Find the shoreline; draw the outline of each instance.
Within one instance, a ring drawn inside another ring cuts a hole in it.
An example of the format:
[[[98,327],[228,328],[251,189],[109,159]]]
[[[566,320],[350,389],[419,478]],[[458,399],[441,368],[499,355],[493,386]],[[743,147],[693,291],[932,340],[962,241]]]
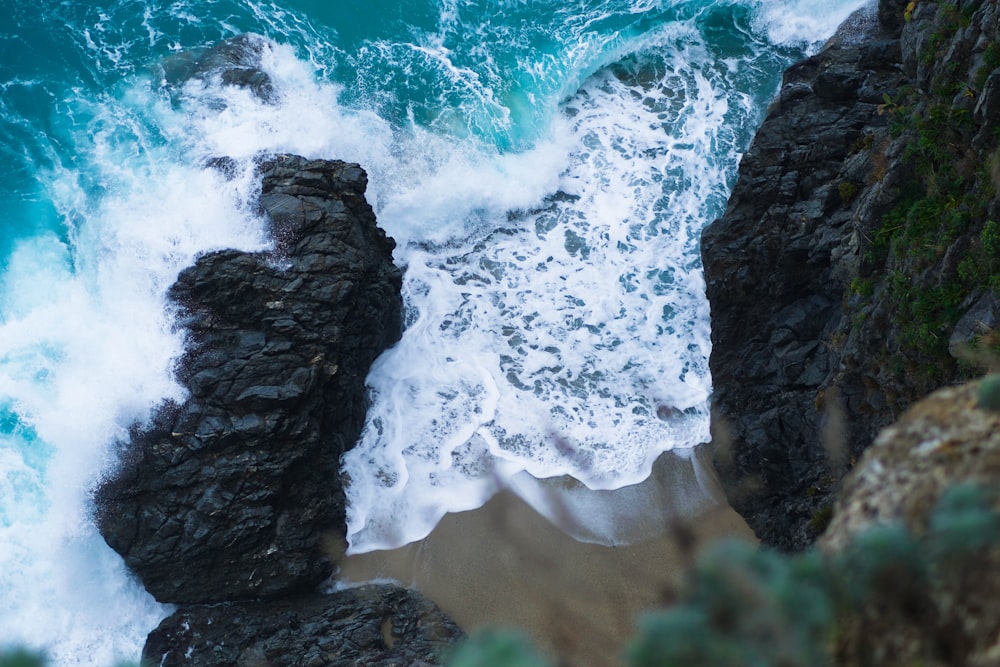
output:
[[[511,490],[502,491],[477,510],[447,515],[425,539],[396,549],[346,556],[340,563],[339,581],[348,585],[388,578],[424,593],[469,633],[488,627],[516,628],[531,638],[539,648],[574,665],[600,667],[620,664],[622,649],[634,632],[639,613],[669,604],[681,576],[699,549],[720,538],[756,539],[743,521],[726,503],[712,468],[710,446],[704,445],[682,452],[665,452],[658,459],[648,480],[614,491],[589,491],[561,477],[536,484],[534,492],[548,497],[548,519]],[[596,519],[599,524],[620,526],[634,540],[610,546],[577,540],[550,519],[558,519],[570,532],[586,536],[585,519]],[[523,480],[512,486],[524,488]]]

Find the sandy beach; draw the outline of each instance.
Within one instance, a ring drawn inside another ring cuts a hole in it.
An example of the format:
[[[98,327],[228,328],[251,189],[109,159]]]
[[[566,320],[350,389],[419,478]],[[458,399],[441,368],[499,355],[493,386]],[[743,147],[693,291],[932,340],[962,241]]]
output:
[[[341,564],[340,579],[346,583],[389,578],[426,593],[469,632],[486,627],[518,628],[564,664],[600,667],[620,664],[624,644],[634,631],[637,615],[669,603],[680,577],[696,552],[716,539],[731,537],[753,540],[753,534],[726,503],[711,468],[709,449],[704,446],[681,453],[663,453],[645,482],[613,491],[591,491],[562,478],[537,482],[516,480],[512,486],[542,507],[547,519],[512,490],[503,491],[478,510],[447,515],[427,538],[397,549],[349,556]],[[613,546],[582,541],[570,535],[593,540],[610,531]]]

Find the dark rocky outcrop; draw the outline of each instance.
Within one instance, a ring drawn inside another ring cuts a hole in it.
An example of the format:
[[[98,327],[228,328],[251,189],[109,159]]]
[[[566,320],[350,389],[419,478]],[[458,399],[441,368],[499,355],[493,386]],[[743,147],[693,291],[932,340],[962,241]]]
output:
[[[340,457],[358,439],[366,410],[364,379],[374,358],[401,335],[401,273],[392,263],[393,241],[385,236],[365,199],[366,176],[358,165],[281,155],[257,165],[262,181],[259,206],[271,222],[275,245],[271,252],[220,251],[207,254],[179,276],[169,295],[178,305],[178,322],[188,332],[188,350],[180,362],[177,375],[191,392],[184,404],[162,406],[148,427],[136,430],[124,448],[122,468],[96,494],[100,531],[158,600],[185,604],[148,636],[143,655],[147,664],[252,667],[267,665],[382,666],[438,665],[443,650],[464,633],[423,596],[396,586],[368,586],[326,594],[318,592],[342,552],[346,528]],[[224,171],[236,168],[230,160],[212,163]]]
[[[837,183],[866,180],[867,156],[850,156],[865,132],[882,140],[888,133],[888,121],[877,113],[885,92],[893,93],[902,84],[897,36],[870,25],[871,34],[850,45],[840,35],[818,55],[787,70],[780,93],[741,164],[739,176],[724,217],[707,227],[701,241],[712,319],[713,428],[715,441],[724,440],[723,427],[732,435],[731,458],[717,464],[731,502],[764,541],[788,548],[804,543],[803,528],[817,508],[830,501],[821,495],[807,493],[831,475],[820,439],[822,415],[816,404],[818,394],[840,362],[829,340],[841,322],[843,293],[853,271],[842,263],[857,263],[853,208],[845,205]]]
[[[238,602],[207,606],[186,607],[167,618],[150,634],[143,652],[144,664],[172,667],[190,666],[205,667],[313,666],[336,667],[414,667],[439,663],[443,651],[463,635],[462,631],[435,606],[417,593],[393,586],[365,586],[324,595],[315,594],[268,602]]]
[[[712,315],[713,432],[718,448],[717,466],[729,499],[766,544],[792,550],[808,545],[823,528],[841,478],[882,428],[925,393],[976,371],[948,354],[968,341],[989,343],[995,332],[980,319],[957,326],[964,314],[996,312],[1000,239],[995,222],[1000,216],[996,195],[1000,174],[994,80],[1000,85],[1000,16],[996,1],[910,2],[883,0],[878,7],[853,17],[819,54],[790,68],[763,125],[741,163],[738,181],[724,216],[703,232],[702,251]]]
[[[254,166],[262,182],[257,204],[271,225],[273,250],[255,253],[226,250],[205,254],[179,276],[169,293],[188,344],[175,372],[189,394],[182,404],[166,403],[121,446],[119,469],[95,491],[96,517],[101,533],[157,600],[183,605],[146,638],[144,665],[338,665],[409,666],[439,664],[443,649],[464,635],[435,605],[416,593],[396,586],[371,586],[325,594],[320,591],[345,548],[345,498],[340,469],[341,455],[358,440],[367,408],[364,380],[375,357],[400,337],[402,328],[401,274],[392,261],[393,242],[379,227],[365,197],[367,177],[359,165],[285,155],[259,160]],[[176,104],[191,96],[202,106],[225,108],[232,87],[247,89],[259,103],[276,103],[280,97],[261,63],[271,43],[259,36],[245,35],[164,59],[155,70]],[[236,160],[220,156],[205,165],[232,178],[244,168]]]
[[[341,454],[356,443],[366,410],[364,380],[373,359],[401,335],[400,271],[390,261],[394,243],[379,229],[364,196],[367,177],[358,165],[283,156],[262,162],[260,205],[271,221],[276,242],[273,252],[251,253],[228,250],[207,254],[181,274],[169,295],[179,306],[179,323],[189,332],[188,350],[180,362],[178,376],[191,392],[184,404],[163,406],[147,428],[136,431],[124,450],[122,468],[96,494],[101,533],[159,601],[189,604],[269,597],[313,589],[331,573],[330,552],[335,552],[345,535],[344,496],[339,471]]]

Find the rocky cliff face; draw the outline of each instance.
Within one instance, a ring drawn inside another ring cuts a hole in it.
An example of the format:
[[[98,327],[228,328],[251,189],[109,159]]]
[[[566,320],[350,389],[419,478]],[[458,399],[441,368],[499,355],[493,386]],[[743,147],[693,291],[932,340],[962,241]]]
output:
[[[792,550],[808,545],[824,527],[839,481],[881,427],[893,421],[912,401],[938,386],[975,372],[977,362],[956,360],[966,342],[983,349],[996,345],[994,330],[1000,320],[1000,232],[998,127],[1000,123],[1000,10],[995,0],[909,3],[885,0],[876,8],[856,14],[818,55],[788,69],[779,95],[741,165],[738,180],[725,215],[706,229],[701,244],[712,314],[713,438],[718,445],[717,466],[731,502],[766,544]]]

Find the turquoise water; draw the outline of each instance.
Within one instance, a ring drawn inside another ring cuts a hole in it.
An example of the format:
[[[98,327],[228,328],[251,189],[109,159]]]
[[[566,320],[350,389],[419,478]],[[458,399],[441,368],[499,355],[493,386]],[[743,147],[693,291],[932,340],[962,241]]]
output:
[[[373,406],[362,442],[347,458],[350,546],[358,552],[420,538],[444,513],[477,506],[509,480],[571,474],[593,488],[613,488],[643,479],[657,453],[707,439],[709,331],[697,250],[699,230],[722,211],[739,161],[787,65],[819,45],[862,0],[666,0],[339,2],[221,0],[0,2],[0,645],[15,642],[46,649],[58,665],[103,665],[137,656],[145,635],[169,610],[150,600],[96,533],[89,515],[89,490],[114,463],[110,446],[165,398],[183,398],[169,371],[183,347],[164,296],[175,275],[203,251],[224,247],[259,249],[270,243],[251,205],[255,187],[248,164],[259,152],[282,151],[359,161],[370,173],[369,199],[385,229],[400,242],[395,257],[406,273],[407,334],[380,359],[369,378]],[[165,76],[184,54],[244,32],[262,36],[261,66],[274,83],[276,101],[269,105],[211,74],[181,84]],[[245,168],[230,182],[204,167],[206,158],[231,155]]]

